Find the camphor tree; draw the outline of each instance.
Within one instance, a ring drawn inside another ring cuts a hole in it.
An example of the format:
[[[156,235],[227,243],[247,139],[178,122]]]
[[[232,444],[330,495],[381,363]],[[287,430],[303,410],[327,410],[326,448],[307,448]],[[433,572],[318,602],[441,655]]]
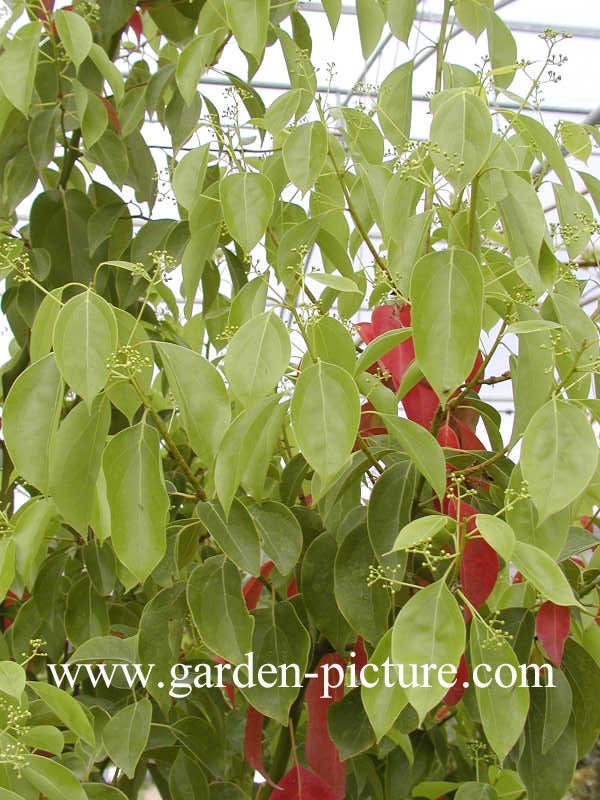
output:
[[[600,182],[585,169],[598,129],[566,122],[554,134],[541,123],[534,104],[563,37],[548,29],[542,62],[519,61],[513,37],[488,0],[445,0],[437,48],[429,140],[410,141],[413,61],[399,65],[383,79],[373,100],[336,109],[316,85],[308,18],[284,0],[80,1],[70,8],[16,0],[0,34],[1,273],[6,282],[2,305],[14,337],[2,377],[2,528],[0,542],[0,800],[135,798],[149,775],[163,800],[479,798],[559,800],[600,730],[600,629],[596,623],[599,566],[591,522],[600,501],[597,439],[599,346],[595,313],[586,313],[584,293],[596,277],[594,205],[600,208]],[[383,666],[387,659],[396,664],[448,664],[459,669],[454,688],[339,687],[324,698],[324,667]],[[209,677],[243,662],[251,651],[256,664],[293,664],[314,675],[299,686],[197,687],[170,697],[171,668],[178,663]],[[364,56],[372,54],[386,24],[400,41],[408,41],[417,0],[362,1],[356,14]],[[224,117],[203,93],[203,75],[236,45],[247,57],[249,77],[231,75],[230,105]],[[554,663],[554,689],[543,670],[538,686],[475,688],[469,679],[479,664],[503,665],[503,683],[517,665]],[[291,86],[268,107],[250,84],[267,47],[283,54]],[[142,126],[151,118],[170,135],[165,192],[174,194],[172,219],[156,214],[157,166]],[[490,56],[476,72],[446,61],[447,42],[458,24],[486,44]],[[63,665],[155,664],[146,686],[116,670],[108,688],[92,669],[55,685]],[[480,396],[482,385],[511,385],[516,409],[511,435],[500,435],[498,412]],[[330,26],[335,31],[342,3],[324,0]],[[488,365],[505,352],[504,375]],[[543,209],[551,197],[556,209],[550,223]],[[366,305],[371,321],[354,324]]]

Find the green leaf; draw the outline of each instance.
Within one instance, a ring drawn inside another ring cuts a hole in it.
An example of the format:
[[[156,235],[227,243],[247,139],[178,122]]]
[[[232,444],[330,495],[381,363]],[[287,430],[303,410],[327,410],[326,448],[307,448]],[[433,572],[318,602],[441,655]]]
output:
[[[393,726],[400,713],[406,706],[408,701],[404,690],[396,680],[390,680],[388,685],[381,677],[384,672],[384,663],[391,660],[391,645],[392,631],[388,630],[382,637],[370,658],[369,663],[377,666],[378,679],[374,686],[362,685],[360,690],[363,704],[372,727],[376,735],[377,741],[381,740]]]
[[[522,266],[517,266],[517,273],[537,293],[542,290],[539,274],[540,249],[547,231],[543,209],[537,194],[531,184],[517,174],[502,170],[492,170],[481,178],[481,186],[497,206],[502,218],[503,228],[513,259],[523,259]]]
[[[0,87],[6,97],[14,107],[27,117],[31,103],[38,61],[41,32],[41,26],[39,22],[32,22],[23,26],[17,31],[11,40],[3,42],[4,50],[0,58]]]
[[[430,136],[433,146],[431,157],[435,166],[448,180],[456,192],[461,191],[477,174],[485,162],[488,156],[492,132],[491,116],[487,106],[480,98],[466,91],[455,91],[446,96],[441,96],[434,106]]]
[[[360,417],[360,401],[357,387],[351,376],[341,366],[320,362],[302,370],[297,382],[291,404],[291,414],[292,424],[299,447],[308,462],[324,481],[333,478],[348,461],[357,435]]]
[[[544,597],[557,605],[566,606],[572,606],[577,604],[573,591],[567,579],[561,569],[549,555],[539,548],[523,542],[517,541],[513,550],[512,560],[516,567],[522,574],[537,590]]]
[[[85,19],[76,12],[67,10],[57,10],[54,15],[54,21],[62,43],[68,56],[75,65],[78,68],[87,57],[91,50],[93,42],[93,38],[91,30]]]
[[[260,543],[258,534],[252,518],[245,506],[236,497],[227,518],[218,503],[202,502],[197,505],[196,512],[201,522],[225,554],[241,569],[257,577],[260,571]]]
[[[526,429],[521,449],[521,467],[524,479],[528,482],[529,492],[542,521],[571,503],[584,491],[594,475],[598,459],[598,448],[595,435],[585,413],[577,407],[564,401],[553,398],[535,413]]]
[[[560,137],[563,145],[570,154],[582,161],[587,162],[592,152],[592,146],[589,135],[584,127],[575,123],[567,121],[562,121],[560,127]]]
[[[354,280],[348,277],[328,274],[323,274],[315,272],[311,272],[306,276],[336,291],[342,292],[359,293],[358,287]]]
[[[105,783],[82,783],[83,787],[89,800],[127,800],[126,795],[117,788]]]
[[[543,731],[541,746],[542,754],[546,754],[554,746],[569,723],[571,717],[573,704],[573,697],[571,688],[565,673],[559,670],[553,670],[553,680],[554,686],[546,688],[544,692],[545,698],[545,709]]]
[[[365,525],[359,525],[348,533],[341,543],[336,556],[334,570],[334,583],[335,597],[340,610],[354,631],[365,639],[374,643],[378,641],[386,630],[390,608],[390,598],[387,590],[379,583],[369,584],[370,573],[375,554],[373,552]]]
[[[50,354],[26,368],[14,382],[4,402],[2,418],[2,429],[5,442],[15,468],[22,477],[43,491],[48,490],[50,453],[53,438],[58,427],[62,405],[64,388],[54,355]]]
[[[204,772],[197,763],[180,749],[169,773],[169,787],[172,800],[209,800],[209,786]]]
[[[412,272],[410,287],[412,306],[411,316],[416,359],[426,378],[444,403],[471,372],[477,354],[482,323],[483,303],[483,280],[480,266],[474,256],[466,250],[452,249],[430,253],[417,261]]]
[[[446,470],[444,453],[437,441],[428,431],[418,424],[408,419],[398,418],[388,414],[383,414],[381,416],[391,436],[396,439],[412,461],[431,486],[441,501],[446,491]]]
[[[96,483],[101,468],[102,456],[110,423],[110,404],[104,395],[94,401],[90,410],[84,403],[79,403],[62,422],[55,436],[51,453],[50,470],[50,493],[65,521],[81,533],[85,533],[92,516]]]
[[[545,753],[542,752],[543,734],[547,719],[548,708],[545,701],[547,693],[553,693],[554,688],[531,688],[531,708],[526,722],[524,747],[518,762],[518,772],[526,787],[528,800],[560,800],[564,797],[571,782],[577,759],[577,743],[572,719],[552,748]]]
[[[266,312],[246,322],[234,335],[229,344],[224,362],[224,370],[229,380],[232,393],[246,406],[274,391],[288,365],[291,349],[289,333],[281,319],[272,312]]]
[[[505,522],[497,517],[486,514],[480,514],[476,516],[476,526],[482,537],[500,556],[505,562],[509,562],[514,551],[516,541],[514,532],[510,526]]]
[[[455,800],[498,800],[498,795],[495,789],[491,785],[473,781],[469,781],[460,785],[457,792],[454,796]]]
[[[367,750],[375,744],[375,736],[362,703],[361,694],[357,688],[346,693],[342,699],[332,704],[328,711],[327,717],[329,733],[342,761],[350,759]]]
[[[103,462],[108,503],[110,509],[112,542],[118,559],[140,582],[144,581],[163,557],[166,547],[166,517],[169,507],[169,500],[164,484],[160,454],[160,439],[156,430],[141,423],[121,431],[112,438],[104,451]]]
[[[225,5],[228,22],[240,48],[254,57],[256,61],[260,63],[266,46],[270,1],[266,0],[226,0]]]
[[[67,596],[67,607],[65,615],[65,628],[68,638],[75,647],[83,644],[93,637],[108,635],[111,625],[105,602],[95,589],[88,575],[84,575],[72,585]]]
[[[284,601],[276,603],[271,609],[259,609],[253,612],[255,623],[252,649],[256,674],[264,664],[271,664],[278,668],[293,665],[287,675],[285,681],[281,680],[281,671],[278,676],[268,672],[264,673],[264,682],[273,681],[272,689],[257,683],[246,688],[240,686],[241,691],[252,706],[265,715],[274,719],[283,725],[287,725],[290,707],[298,694],[307,666],[310,649],[310,637],[297,615],[291,603]],[[294,668],[297,664],[298,676]]]
[[[231,418],[230,402],[224,382],[218,371],[209,361],[190,349],[168,343],[156,343],[171,390],[174,396],[193,449],[199,457],[203,466],[210,468]]]
[[[455,7],[456,14],[461,26],[470,33],[477,39],[485,28],[488,20],[487,10],[493,9],[493,0],[457,0]]]
[[[24,735],[23,740],[27,746],[37,750],[44,750],[55,755],[61,755],[65,744],[63,735],[56,727],[49,725],[35,725],[28,730]],[[0,793],[0,800],[2,796]]]
[[[562,238],[570,259],[573,260],[582,253],[589,243],[594,227],[594,216],[589,203],[580,193],[573,188],[569,188],[554,183],[553,188],[560,221]]]
[[[0,541],[0,596],[4,598],[8,592],[15,576],[15,544],[13,538],[3,537]]]
[[[565,646],[562,668],[569,682],[572,692],[573,701],[572,705],[575,722],[575,732],[577,740],[577,751],[579,759],[584,758],[594,746],[600,726],[600,708],[597,703],[590,702],[590,698],[597,697],[600,690],[600,669],[590,654],[579,644],[572,639],[568,637]]]
[[[0,661],[0,683],[1,691],[9,695],[19,701],[26,685],[26,677],[24,669],[18,664],[12,661]]]
[[[117,347],[118,330],[116,319],[111,307],[101,296],[89,290],[73,297],[61,308],[54,327],[53,342],[57,364],[64,379],[74,391],[90,403],[107,382],[110,372],[109,359]]]
[[[380,4],[377,0],[357,0],[356,6],[362,54],[364,59],[368,59],[372,53],[379,41],[385,21],[385,17]]]
[[[90,50],[89,55],[91,60],[104,79],[108,82],[113,92],[115,100],[119,105],[122,101],[124,96],[124,85],[123,78],[119,70],[109,58],[106,52],[100,45],[93,43]]]
[[[392,549],[396,551],[410,548],[424,541],[429,540],[446,527],[450,520],[447,516],[426,516],[421,518],[414,520],[402,528],[395,541]]]
[[[267,476],[280,435],[286,409],[285,405],[279,403],[280,397],[276,395],[258,402],[240,414],[229,427],[224,436],[216,458],[214,479],[217,495],[226,514],[228,514],[234,496],[240,485],[255,499],[259,500],[269,495]]]
[[[354,371],[356,376],[366,370],[394,348],[401,343],[412,337],[412,328],[405,328],[403,329],[393,330],[387,331],[377,337],[368,344],[357,360]]]
[[[148,697],[130,704],[115,714],[105,726],[102,733],[102,740],[108,754],[115,765],[125,773],[128,777],[133,779],[136,767],[147,745],[152,717],[152,705]]]
[[[448,589],[444,580],[440,580],[420,590],[410,598],[400,611],[393,625],[391,650],[393,664],[404,665],[410,670],[410,665],[416,665],[419,670],[425,665],[434,664],[440,665],[448,664],[457,667],[465,646],[465,623],[457,602]],[[448,690],[442,683],[438,683],[433,675],[430,675],[429,686],[411,686],[405,690],[407,700],[418,713],[420,719],[442,699]],[[422,672],[418,673],[422,684]]]
[[[475,694],[483,728],[488,741],[501,763],[515,744],[523,729],[529,706],[529,689],[518,685],[508,688],[501,686],[493,677],[496,670],[501,664],[509,664],[518,672],[517,658],[508,642],[504,638],[490,639],[489,629],[478,617],[474,617],[470,630],[470,661],[473,671],[483,664],[490,666],[478,671],[480,682],[490,681],[489,686],[484,687],[475,685]]]
[[[412,96],[413,60],[399,66],[387,75],[379,89],[377,104],[377,112],[379,121],[384,134],[391,143],[402,150],[406,149],[410,136],[412,108]],[[389,7],[398,5],[398,3],[390,2]]]
[[[106,108],[102,101],[94,93],[90,91],[78,81],[74,80],[72,82],[75,104],[85,145],[87,148],[91,148],[100,139],[107,127],[108,121],[108,117]]]
[[[263,236],[265,232],[274,207],[275,196],[272,184],[266,176],[256,173],[238,173],[229,175],[220,182],[220,196],[225,222],[232,237],[238,242],[245,252],[250,252]]]
[[[333,34],[335,34],[341,13],[342,9],[342,0],[323,0],[323,6],[325,11]]]
[[[61,764],[51,759],[42,756],[29,754],[27,757],[26,764],[23,768],[23,775],[29,783],[37,789],[48,800],[87,800],[86,795],[78,780],[71,771]]]
[[[408,39],[414,22],[418,0],[385,0],[384,4],[387,20],[391,30],[395,36],[403,42],[408,43]]]
[[[338,652],[343,652],[346,644],[352,633],[350,626],[339,610],[334,593],[334,563],[337,551],[336,541],[329,533],[325,532],[313,539],[302,560],[300,585],[309,616],[314,624],[332,644]]]
[[[319,121],[296,126],[284,142],[282,151],[285,168],[290,179],[304,194],[313,187],[322,170],[326,160],[328,149],[328,135],[325,126]]]
[[[48,542],[58,527],[58,517],[56,507],[51,499],[42,497],[34,497],[22,506],[13,517],[14,533],[13,539],[15,550],[15,565],[16,573],[22,580],[25,586],[32,588],[41,564],[47,554]]]
[[[173,174],[172,185],[177,202],[189,212],[194,205],[203,187],[210,154],[208,145],[202,145],[186,153],[176,166]]]
[[[351,374],[354,372],[356,352],[352,337],[344,325],[336,319],[326,316],[320,316],[307,327],[306,333],[309,341],[311,350],[317,358],[344,368]]]
[[[214,652],[234,665],[242,662],[252,647],[252,638],[254,627],[254,620],[247,611],[241,589],[241,581],[239,572],[230,561],[223,556],[216,556],[208,559],[194,570],[190,576],[187,586],[188,604],[195,624],[205,644]]]
[[[284,576],[290,575],[299,560],[303,543],[302,530],[294,514],[283,504],[272,500],[268,500],[263,503],[250,505],[249,510],[261,539],[263,549],[268,558],[273,561],[278,571]]]
[[[76,736],[91,745],[95,745],[94,733],[90,722],[80,703],[73,697],[66,692],[51,684],[40,682],[27,681],[27,685]]]

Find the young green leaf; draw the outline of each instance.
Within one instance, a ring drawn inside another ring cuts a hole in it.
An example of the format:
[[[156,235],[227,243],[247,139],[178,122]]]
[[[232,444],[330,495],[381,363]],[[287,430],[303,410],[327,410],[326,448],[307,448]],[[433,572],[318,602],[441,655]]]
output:
[[[444,580],[440,580],[420,590],[410,598],[400,611],[393,626],[391,650],[393,664],[404,665],[409,672],[413,664],[417,667],[420,685],[404,689],[407,700],[419,714],[420,719],[442,699],[448,689],[431,674],[428,687],[424,685],[422,669],[424,665],[436,664],[440,666],[447,664],[457,667],[465,646],[465,623],[457,602],[447,587]]]
[[[332,478],[339,472],[349,459],[358,430],[360,418],[360,401],[357,387],[351,376],[341,367],[323,362],[319,362],[302,371],[297,383],[291,403],[291,416],[293,429],[300,448],[307,461],[324,480]]]
[[[3,42],[3,51],[0,57],[0,87],[10,103],[27,118],[32,98],[39,54],[39,45],[41,34],[41,24],[36,21],[25,25],[16,31],[12,39]]]
[[[250,252],[263,236],[265,232],[272,213],[275,199],[273,187],[270,181],[266,176],[256,173],[239,173],[229,175],[220,182],[220,196],[225,222],[231,235],[241,246],[245,252]]]
[[[525,431],[521,454],[521,466],[523,477],[528,483],[529,492],[542,521],[571,503],[584,491],[594,475],[598,459],[598,448],[595,435],[585,413],[575,405],[553,398],[535,413]]]
[[[272,312],[267,312],[249,320],[237,331],[230,342],[224,361],[224,370],[229,380],[232,393],[246,406],[250,406],[255,401],[273,392],[288,365],[291,349],[289,333],[281,319]]]
[[[282,151],[285,167],[290,179],[304,194],[313,187],[322,170],[326,160],[328,149],[328,137],[326,127],[320,122],[314,122],[296,126],[284,142]]]
[[[470,658],[472,669],[478,669],[480,682],[490,683],[484,687],[475,685],[475,693],[483,727],[487,739],[501,763],[517,740],[523,729],[529,706],[529,692],[527,687],[513,686],[505,688],[497,681],[493,679],[495,671],[500,665],[509,664],[514,670],[518,670],[517,658],[506,639],[490,640],[489,628],[476,616],[471,623],[470,638]],[[480,670],[479,665],[487,665]]]
[[[78,69],[91,51],[93,42],[93,38],[91,30],[86,20],[79,14],[73,11],[60,9],[55,12],[54,17],[55,24],[62,43],[68,56]]]
[[[156,345],[162,361],[168,381],[183,419],[184,426],[188,434],[192,447],[205,467],[210,468],[231,417],[230,403],[224,381],[215,367],[207,360],[189,348],[163,342]]]
[[[435,166],[447,179],[457,192],[463,189],[476,175],[487,159],[492,133],[492,122],[488,107],[482,99],[466,91],[457,91],[438,98],[433,109],[433,118],[430,135],[434,147],[431,156]]]
[[[66,692],[51,684],[35,681],[30,681],[26,684],[75,735],[91,745],[95,746],[95,738],[92,726],[82,706],[76,699]]]
[[[387,75],[380,87],[378,95],[377,108],[378,117],[382,130],[389,141],[398,148],[402,150],[406,148],[410,135],[412,108],[412,94],[413,60],[399,66]],[[399,4],[391,2],[390,7]]]
[[[54,327],[53,342],[57,364],[64,379],[74,391],[90,403],[106,384],[110,371],[109,359],[116,349],[118,336],[118,329],[116,319],[111,307],[100,295],[88,290],[73,297],[61,308]]]
[[[445,459],[443,451],[436,439],[425,429],[417,423],[407,419],[395,417],[388,414],[382,414],[381,417],[391,436],[396,439],[419,471],[424,476],[435,492],[442,501],[446,490],[446,474]]]

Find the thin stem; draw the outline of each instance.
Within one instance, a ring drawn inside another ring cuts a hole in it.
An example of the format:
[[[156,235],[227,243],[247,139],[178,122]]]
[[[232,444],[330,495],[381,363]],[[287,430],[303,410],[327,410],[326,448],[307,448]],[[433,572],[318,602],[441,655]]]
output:
[[[206,495],[202,487],[196,477],[183,457],[179,449],[164,425],[160,417],[143,391],[135,377],[131,376],[131,382],[144,406],[150,414],[161,436],[165,442],[169,450],[194,489],[197,497],[202,500],[206,500]]]

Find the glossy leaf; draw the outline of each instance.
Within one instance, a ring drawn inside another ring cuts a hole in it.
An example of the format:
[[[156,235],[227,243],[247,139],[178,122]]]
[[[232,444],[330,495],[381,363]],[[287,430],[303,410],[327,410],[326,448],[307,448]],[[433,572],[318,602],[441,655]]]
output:
[[[446,472],[444,455],[440,446],[433,436],[421,426],[413,421],[384,414],[382,418],[392,437],[396,439],[420,472],[424,476],[440,499],[444,497],[446,486]]]
[[[321,122],[313,122],[301,125],[294,128],[284,143],[282,153],[286,170],[290,179],[304,194],[314,185],[322,170],[326,160],[328,149],[327,131]]]

